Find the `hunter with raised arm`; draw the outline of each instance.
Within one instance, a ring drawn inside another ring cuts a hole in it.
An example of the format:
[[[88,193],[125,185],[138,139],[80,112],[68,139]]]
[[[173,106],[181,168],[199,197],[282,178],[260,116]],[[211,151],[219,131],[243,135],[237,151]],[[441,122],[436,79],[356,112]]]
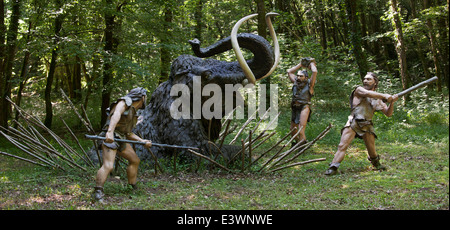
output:
[[[318,73],[316,63],[313,58],[302,58],[299,64],[291,68],[287,71],[289,79],[293,83],[292,92],[292,96],[291,107],[292,111],[291,120],[291,124],[290,128],[292,136],[293,136],[300,130],[293,145],[297,143],[307,142],[305,132],[306,123],[310,121],[311,109],[311,99],[314,94],[314,87],[316,82],[316,78]],[[312,74],[311,78],[308,78],[308,72],[305,70],[300,70],[300,68],[306,68],[311,70]]]

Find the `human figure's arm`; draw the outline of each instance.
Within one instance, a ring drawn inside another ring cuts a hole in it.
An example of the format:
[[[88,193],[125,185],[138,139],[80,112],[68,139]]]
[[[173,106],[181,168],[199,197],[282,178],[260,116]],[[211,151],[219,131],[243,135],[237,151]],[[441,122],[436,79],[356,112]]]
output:
[[[110,119],[110,123],[109,124],[108,129],[105,136],[106,139],[105,140],[106,143],[112,143],[114,140],[114,133],[116,126],[119,121],[121,117],[121,116],[126,109],[126,104],[124,100],[120,100],[116,105],[114,109],[113,113]]]
[[[145,148],[150,148],[152,146],[152,142],[149,140],[143,139],[141,138],[137,135],[131,132],[129,133],[127,133],[127,139],[141,142],[145,142],[146,144],[145,143]]]
[[[392,116],[394,107],[394,101],[395,103],[398,99],[398,96],[396,95],[391,95],[387,101],[388,102],[390,103],[388,107],[385,109],[383,111],[384,114],[389,117]]]
[[[381,101],[379,102],[381,106],[381,110],[385,115],[389,117],[392,116],[394,107],[394,102],[398,100],[398,96],[396,95],[385,94],[376,92],[377,91],[368,90],[362,87],[358,87],[355,91],[355,95],[361,97],[367,97],[375,99],[377,99],[385,101],[390,104],[389,105],[388,107],[384,102]]]
[[[295,83],[296,79],[297,75],[296,77],[296,72],[302,67],[303,67],[301,63],[299,63],[299,64],[287,70],[288,76],[291,82],[294,83]]]
[[[312,73],[312,75],[310,79],[310,94],[313,95],[314,93],[314,88],[316,80],[316,79],[318,72],[317,67],[315,61],[314,61],[310,63],[309,68],[311,69]]]
[[[363,87],[359,86],[360,87],[357,87],[355,91],[355,95],[359,97],[368,97],[370,98],[384,100],[389,102],[388,100],[391,95],[387,94],[379,93],[375,91],[371,90],[368,90]]]

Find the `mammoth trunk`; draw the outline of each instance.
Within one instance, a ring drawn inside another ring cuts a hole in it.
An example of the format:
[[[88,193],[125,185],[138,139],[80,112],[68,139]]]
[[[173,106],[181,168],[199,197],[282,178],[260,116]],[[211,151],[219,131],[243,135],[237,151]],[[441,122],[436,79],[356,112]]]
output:
[[[257,35],[248,33],[237,34],[237,40],[240,46],[248,50],[253,54],[253,58],[246,61],[251,70],[254,74],[257,80],[265,75],[270,70],[274,63],[274,53],[271,46],[267,40]],[[227,63],[221,63],[221,65],[212,66],[208,69],[212,72],[211,78],[222,78],[224,83],[235,83],[242,82],[246,77],[241,67],[238,62],[229,62]],[[203,58],[208,57],[225,52],[232,49],[231,36],[230,36],[206,48],[200,48],[200,41],[196,39],[189,41],[196,56]]]

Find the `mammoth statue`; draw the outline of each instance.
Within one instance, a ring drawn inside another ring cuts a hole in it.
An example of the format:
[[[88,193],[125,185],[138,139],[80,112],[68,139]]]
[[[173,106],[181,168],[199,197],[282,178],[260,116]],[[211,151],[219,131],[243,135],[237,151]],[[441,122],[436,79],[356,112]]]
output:
[[[182,55],[175,59],[171,66],[169,80],[160,84],[153,93],[149,103],[139,117],[135,130],[139,134],[145,139],[149,139],[153,142],[184,146],[192,146],[204,150],[210,149],[217,154],[217,150],[208,146],[208,141],[215,141],[219,136],[221,129],[221,120],[215,118],[207,119],[203,116],[199,119],[172,118],[170,114],[171,105],[178,96],[171,96],[171,88],[177,84],[185,84],[189,89],[190,94],[194,93],[193,86],[195,78],[201,79],[201,85],[214,84],[222,88],[225,93],[224,84],[242,84],[253,83],[270,75],[275,69],[280,58],[278,42],[270,18],[277,13],[270,13],[265,16],[274,45],[274,50],[267,40],[260,36],[248,33],[237,33],[241,24],[258,14],[250,15],[239,20],[235,25],[230,36],[206,48],[200,48],[200,41],[196,39],[189,41],[196,56]],[[238,62],[229,62],[212,59],[202,59],[227,51],[233,49],[237,57]],[[162,156],[173,153],[173,149],[153,146],[151,150],[156,156]],[[226,145],[220,150],[229,156],[241,148]],[[136,146],[137,152],[143,160],[149,156],[148,151],[141,146]],[[246,61],[243,56],[240,47],[247,49],[253,54],[253,59]],[[210,96],[201,96],[201,103],[207,100]],[[224,107],[222,116],[229,112]],[[191,113],[196,108],[191,108]]]
[[[277,39],[270,18],[277,13],[270,13],[265,16],[274,45],[274,50],[267,40],[260,36],[248,33],[237,33],[241,24],[258,14],[248,15],[235,24],[230,37],[225,38],[206,48],[200,48],[200,41],[196,39],[189,41],[195,55],[181,55],[172,62],[169,79],[165,82],[161,83],[153,93],[149,102],[139,117],[134,132],[144,139],[148,139],[155,143],[162,143],[172,145],[197,147],[204,154],[217,154],[219,150],[209,147],[208,141],[214,142],[219,136],[221,129],[221,120],[216,118],[206,119],[203,115],[199,118],[182,118],[176,119],[171,116],[171,106],[178,96],[171,96],[172,86],[179,84],[186,85],[190,94],[194,93],[193,85],[196,80],[201,80],[201,86],[208,84],[214,84],[221,88],[223,93],[225,84],[243,84],[253,83],[270,75],[275,69],[278,63],[280,55]],[[227,51],[233,49],[237,57],[238,62],[229,62],[212,59],[202,59]],[[174,149],[152,146],[150,151],[158,157],[174,154]],[[142,160],[151,159],[150,153],[142,145],[136,145],[136,152]],[[224,145],[221,149],[222,154],[230,156],[240,150],[239,146]],[[253,53],[253,59],[245,60],[239,47],[245,48]],[[184,154],[185,149],[176,149],[177,153],[187,157],[192,154]],[[201,104],[207,100],[211,96],[201,96]],[[190,111],[194,111],[192,94],[191,96]],[[230,111],[223,110],[223,117]]]

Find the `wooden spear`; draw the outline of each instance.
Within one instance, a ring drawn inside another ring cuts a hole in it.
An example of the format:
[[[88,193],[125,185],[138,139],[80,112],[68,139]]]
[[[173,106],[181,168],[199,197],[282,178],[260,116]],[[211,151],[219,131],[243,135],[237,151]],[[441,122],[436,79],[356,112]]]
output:
[[[244,141],[245,140],[241,139],[242,150],[241,151],[241,172],[245,171],[244,170],[244,166],[245,154],[245,146]]]
[[[47,157],[52,159],[53,160],[54,160],[53,155],[55,155],[53,151],[54,150],[47,150],[48,147],[40,143],[38,139],[34,139],[30,136],[28,136],[17,130],[12,127],[9,127],[9,130],[2,127],[0,127],[2,129],[13,135],[18,139],[22,140],[24,143],[28,143],[28,147],[30,147],[31,144],[33,149],[33,150],[37,150],[42,152],[46,154]],[[32,151],[35,152],[37,151]]]
[[[231,142],[229,143],[230,145],[234,143],[237,139],[245,127],[253,120],[256,115],[257,109],[248,119],[241,128]]]
[[[37,165],[45,167],[50,167],[49,165],[45,165],[38,162],[33,161],[25,158],[20,157],[15,155],[9,154],[5,152],[0,151],[0,154],[3,155],[18,159],[24,161]]]
[[[188,151],[197,156],[207,160],[218,166],[223,169],[229,172],[231,172],[231,170],[220,164],[208,157],[204,155],[194,151],[190,149],[188,149]]]
[[[65,157],[61,154],[52,146],[47,142],[51,147],[52,149],[52,153],[59,156],[60,157],[70,163],[70,167],[72,165],[83,170],[83,171],[87,171],[86,169],[81,166],[77,164],[67,151],[69,150],[70,151],[70,146],[66,143],[51,130],[46,127],[40,120],[31,115],[27,114],[22,110],[22,112],[29,116],[28,117],[22,116],[24,120],[37,126],[38,126],[48,132],[66,152],[70,159],[69,159]],[[35,130],[35,132],[39,133],[34,127],[30,126],[31,127]],[[44,141],[46,139],[41,136],[42,137]],[[20,109],[20,107],[15,107]],[[71,151],[74,151],[73,148]]]
[[[251,164],[252,160],[252,132],[250,129],[248,139],[249,140],[248,144],[249,154],[249,164]]]
[[[158,159],[157,158],[151,150],[150,148],[146,149],[149,151],[152,156],[153,160],[154,158],[155,164],[155,175],[157,174],[156,170],[158,166],[160,170],[162,172],[164,172],[160,164],[159,163]]]
[[[257,148],[261,145],[276,133],[276,131],[272,132],[271,134],[267,135],[267,137],[259,143],[253,148],[253,150]],[[250,167],[268,153],[268,151],[266,151],[258,157],[248,165],[247,164],[246,169]]]
[[[225,131],[220,135],[218,136],[221,136],[219,147],[220,148],[222,148],[223,144],[224,141],[226,136],[228,135],[228,131],[231,121],[232,120],[229,120],[225,123],[227,123]]]
[[[84,154],[85,158],[82,157],[77,154],[80,158],[84,160],[87,164],[89,164],[93,167],[95,167],[94,164],[81,145],[78,139],[67,124],[62,117],[59,117],[61,121],[62,121],[66,128],[68,130],[72,137],[75,141],[80,149],[81,149]],[[88,160],[88,161],[86,160],[87,158]]]
[[[269,160],[264,163],[262,167],[257,171],[259,171],[263,170],[271,161],[275,159],[283,149],[287,146],[299,135],[301,130],[303,127],[302,125],[300,128],[294,136],[292,136],[292,138],[278,150],[278,152],[272,156]],[[290,135],[291,135],[291,132],[289,132],[283,139],[276,144],[275,143],[274,147],[278,145],[281,141],[285,139]],[[299,144],[301,143],[297,143],[297,145]]]
[[[270,111],[271,107],[270,106],[260,119],[251,132],[254,133],[255,133],[255,132],[259,126],[266,116],[269,111]],[[247,141],[249,137],[249,135],[245,140],[246,143]],[[260,135],[264,133],[262,131],[262,133]]]
[[[13,144],[21,150],[31,156],[45,163],[49,166],[54,167],[56,167],[57,164],[54,165],[48,161],[34,153],[31,152],[29,148],[26,147],[14,140],[8,135],[0,131],[0,135],[1,134],[6,138]]]
[[[321,161],[325,161],[327,159],[325,158],[317,158],[319,159],[315,159],[302,162],[295,163],[285,166],[274,169],[269,171],[269,173],[270,173],[284,169],[291,167],[298,166],[298,165],[302,165],[315,162]]]
[[[294,152],[297,148],[298,147],[303,146],[307,143],[302,143],[300,142],[298,143],[294,146],[288,150],[281,154],[281,156],[270,166],[267,168],[272,168],[275,164],[283,159],[292,152]]]
[[[60,87],[60,91],[63,96],[69,104],[70,105],[72,109],[78,117],[82,122],[87,129],[91,134],[95,134],[95,131],[90,127],[88,122],[80,115],[71,101],[64,92],[65,91],[61,88]]]
[[[263,137],[265,132],[266,132],[277,118],[281,113],[280,111],[276,116],[266,127],[253,141],[253,142]],[[242,150],[241,150],[235,154],[228,162],[228,164],[235,160],[236,157],[240,154]],[[272,147],[269,151],[276,147],[281,141],[280,141]],[[281,139],[283,140],[286,138]],[[290,135],[289,133],[288,135]],[[247,144],[246,146],[248,146]]]
[[[313,141],[309,142],[305,148],[304,148],[298,153],[288,160],[283,163],[280,163],[280,162],[282,159],[277,160],[271,167],[273,167],[279,165],[286,164],[292,161],[302,154],[308,149],[316,142],[324,137],[330,130],[333,126],[332,127],[331,123],[330,123],[327,128],[320,133]]]
[[[92,126],[87,116],[87,114],[83,106],[82,108],[86,118],[88,121],[85,120],[79,113],[71,101],[60,87],[60,91],[63,96],[69,104],[74,112],[75,113],[86,128],[90,134],[95,135],[95,131]],[[102,165],[102,159],[100,156],[99,150],[97,142],[98,141],[92,140],[96,153],[100,168]]]

